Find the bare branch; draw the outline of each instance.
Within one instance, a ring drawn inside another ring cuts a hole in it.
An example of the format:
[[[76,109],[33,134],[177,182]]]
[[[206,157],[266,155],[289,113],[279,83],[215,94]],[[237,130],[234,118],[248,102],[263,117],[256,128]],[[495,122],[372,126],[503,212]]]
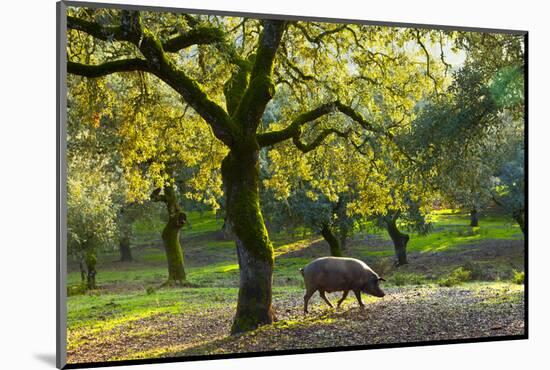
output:
[[[438,92],[437,81],[431,73],[430,70],[431,62],[429,53],[423,42],[421,41],[420,34],[418,30],[417,29],[415,33],[417,42],[419,44],[423,51],[426,57],[426,73],[429,78],[433,81],[436,94],[437,96]]]
[[[322,40],[325,37],[341,31],[348,28],[348,26],[344,24],[344,25],[339,26],[332,29],[321,32],[315,36],[311,36],[307,30],[302,24],[298,22],[296,22],[292,23],[292,25],[300,30],[304,36],[310,43],[319,44]]]
[[[443,48],[443,32],[441,31],[439,31],[439,35],[440,53],[440,58],[445,67],[445,75],[447,75],[449,69],[453,67],[445,60],[445,56]]]

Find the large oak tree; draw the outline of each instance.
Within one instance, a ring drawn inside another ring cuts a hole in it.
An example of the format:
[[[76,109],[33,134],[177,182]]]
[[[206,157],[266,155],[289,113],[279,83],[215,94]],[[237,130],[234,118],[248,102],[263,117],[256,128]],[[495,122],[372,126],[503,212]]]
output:
[[[231,332],[242,332],[273,322],[272,296],[273,250],[265,225],[259,202],[259,160],[261,149],[289,142],[303,154],[324,146],[328,137],[337,137],[348,140],[350,147],[360,151],[385,145],[397,145],[393,138],[399,130],[406,129],[413,118],[410,112],[427,91],[442,92],[448,82],[445,77],[446,65],[443,49],[447,35],[434,31],[340,24],[293,22],[222,17],[196,16],[162,13],[70,8],[66,26],[70,29],[67,71],[72,74],[94,79],[121,73],[139,73],[151,75],[173,89],[176,95],[196,112],[227,151],[221,165],[227,223],[235,237],[240,271],[240,285],[237,310]],[[285,93],[286,100],[279,119],[269,125],[263,118],[278,90]],[[82,52],[78,47],[82,37],[97,40],[97,50]],[[442,56],[437,59],[431,55],[434,48]]]

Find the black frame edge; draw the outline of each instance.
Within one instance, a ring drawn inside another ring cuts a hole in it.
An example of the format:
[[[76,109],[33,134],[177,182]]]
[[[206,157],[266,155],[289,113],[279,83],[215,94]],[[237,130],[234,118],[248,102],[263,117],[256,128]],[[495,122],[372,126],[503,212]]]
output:
[[[277,19],[293,21],[302,21],[336,23],[347,23],[371,25],[375,26],[419,28],[458,31],[524,35],[528,30],[518,30],[476,27],[430,24],[399,22],[395,22],[357,19],[294,15],[290,14],[277,14],[219,10],[185,8],[181,7],[155,6],[90,2],[67,0],[61,0],[67,6],[97,8],[110,8],[132,10],[197,14],[224,16],[246,17],[262,19]]]

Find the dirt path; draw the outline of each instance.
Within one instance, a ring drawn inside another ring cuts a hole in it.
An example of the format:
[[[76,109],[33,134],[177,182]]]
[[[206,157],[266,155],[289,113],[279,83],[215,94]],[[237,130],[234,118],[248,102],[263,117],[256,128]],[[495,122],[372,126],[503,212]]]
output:
[[[524,303],[522,286],[499,283],[478,283],[449,288],[429,286],[394,288],[386,289],[387,296],[382,299],[365,297],[366,309],[360,311],[354,298],[348,297],[340,310],[330,309],[315,295],[311,307],[310,314],[304,317],[302,313],[302,297],[298,294],[283,294],[274,296],[274,307],[278,316],[278,323],[241,336],[227,336],[235,307],[234,301],[222,309],[205,310],[191,314],[156,314],[115,327],[109,331],[92,335],[85,329],[68,333],[71,340],[79,345],[71,347],[68,356],[69,363],[125,359],[265,351],[288,349],[311,348],[420,341],[524,334]],[[328,298],[336,302],[336,294]]]

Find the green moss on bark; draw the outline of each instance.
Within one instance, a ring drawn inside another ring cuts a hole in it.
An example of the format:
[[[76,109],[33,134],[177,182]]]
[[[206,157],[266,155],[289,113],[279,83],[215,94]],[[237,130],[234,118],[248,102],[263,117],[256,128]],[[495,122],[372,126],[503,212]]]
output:
[[[237,109],[243,95],[248,85],[248,72],[245,68],[241,67],[237,67],[237,70],[235,71],[224,85],[224,96],[225,96],[227,111],[232,116]]]
[[[257,161],[258,151],[254,150],[250,152],[243,150],[239,151],[231,150],[222,163],[222,173],[227,202],[227,215],[232,231],[253,255],[262,260],[273,262],[273,249],[265,225],[259,202],[259,177]]]
[[[232,328],[232,333],[238,333],[252,330],[261,325],[272,323],[274,318],[271,305],[272,287],[272,278],[274,259],[273,248],[266,229],[259,202],[259,180],[258,157],[259,149],[256,141],[248,141],[239,146],[239,150],[231,150],[222,163],[222,174],[226,198],[227,217],[233,234],[235,236],[240,270],[240,285],[237,310]]]
[[[164,200],[167,207],[168,215],[168,221],[162,233],[162,237],[168,264],[168,282],[177,282],[181,283],[185,282],[186,278],[184,263],[183,251],[179,239],[179,233],[186,221],[185,213],[180,210],[175,190],[172,186],[166,186],[164,190]]]
[[[96,281],[96,269],[97,259],[96,254],[90,251],[86,255],[85,260],[87,273],[86,274],[86,279],[87,289],[91,290],[97,288]]]

